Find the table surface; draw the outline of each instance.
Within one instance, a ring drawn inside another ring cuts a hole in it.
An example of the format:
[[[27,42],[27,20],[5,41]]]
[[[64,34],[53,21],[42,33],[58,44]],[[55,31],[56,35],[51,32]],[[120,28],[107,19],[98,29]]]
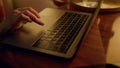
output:
[[[99,14],[91,28],[83,41],[83,42],[76,54],[74,58],[70,60],[66,60],[59,58],[55,58],[57,57],[50,56],[43,54],[36,53],[31,51],[24,50],[16,48],[6,47],[1,47],[5,45],[0,44],[1,48],[0,53],[0,61],[4,62],[4,64],[2,63],[4,65],[13,67],[18,68],[79,68],[84,67],[82,68],[91,67],[105,67],[107,63],[108,64],[112,64],[115,65],[120,66],[120,58],[119,60],[120,55],[119,50],[120,52],[120,45],[119,47],[120,42],[119,41],[120,33],[119,29],[120,23],[119,24],[120,18],[120,13],[111,13],[107,14],[103,13],[104,14]],[[59,4],[57,6],[53,4],[54,3],[50,1],[52,0],[46,1],[48,0],[41,0],[42,4],[40,5],[42,5],[38,11],[40,11],[45,8],[47,7],[51,7],[56,8],[67,9]]]

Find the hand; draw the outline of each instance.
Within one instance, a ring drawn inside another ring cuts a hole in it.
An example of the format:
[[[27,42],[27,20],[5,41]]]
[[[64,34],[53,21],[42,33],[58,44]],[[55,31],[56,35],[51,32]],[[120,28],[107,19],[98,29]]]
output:
[[[13,11],[13,12],[8,20],[12,26],[12,29],[18,29],[22,27],[23,25],[24,24],[28,22],[32,22],[33,21],[38,24],[40,25],[44,25],[44,24],[40,19],[40,17],[37,11],[30,7],[27,7],[23,8],[19,8]]]

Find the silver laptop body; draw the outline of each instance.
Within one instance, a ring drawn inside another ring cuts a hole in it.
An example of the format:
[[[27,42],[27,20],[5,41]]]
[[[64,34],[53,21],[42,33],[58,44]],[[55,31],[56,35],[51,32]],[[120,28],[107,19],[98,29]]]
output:
[[[81,42],[89,28],[90,27],[98,12],[96,10],[94,14],[82,12],[77,12],[65,10],[55,9],[51,8],[47,8],[40,12],[41,20],[46,24],[43,26],[41,26],[35,23],[28,23],[24,25],[21,29],[13,34],[6,37],[3,41],[4,44],[6,44],[22,48],[35,51],[38,52],[47,54],[64,58],[68,59],[73,57],[73,56],[78,48],[78,46],[80,46],[79,42]]]

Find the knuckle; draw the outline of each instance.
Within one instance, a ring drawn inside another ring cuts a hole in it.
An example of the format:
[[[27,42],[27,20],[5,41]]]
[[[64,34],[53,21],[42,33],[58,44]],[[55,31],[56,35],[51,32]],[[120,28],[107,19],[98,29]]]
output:
[[[29,7],[26,9],[31,10],[32,10],[32,7]]]

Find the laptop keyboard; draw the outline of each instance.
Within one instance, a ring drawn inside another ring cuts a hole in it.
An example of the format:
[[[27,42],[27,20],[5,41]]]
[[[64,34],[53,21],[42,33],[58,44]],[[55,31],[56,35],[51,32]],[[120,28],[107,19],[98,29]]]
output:
[[[58,51],[56,52],[66,53],[74,40],[78,33],[79,32],[86,21],[88,19],[89,15],[85,14],[80,14],[68,12],[66,12],[61,18],[56,21],[56,24],[52,25],[54,26],[49,29],[45,31],[44,31],[43,35],[39,40],[34,46],[36,47],[43,48],[49,50]]]

